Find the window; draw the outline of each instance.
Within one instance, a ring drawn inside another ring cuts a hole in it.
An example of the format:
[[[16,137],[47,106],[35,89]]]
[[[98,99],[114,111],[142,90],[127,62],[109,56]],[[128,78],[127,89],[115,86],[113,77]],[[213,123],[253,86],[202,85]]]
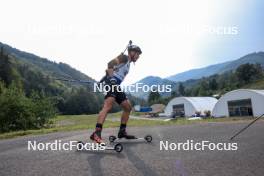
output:
[[[178,105],[173,105],[173,117],[177,117],[176,116],[180,117],[184,117],[185,116],[184,105],[185,104],[176,104]]]
[[[243,100],[238,100],[228,101],[228,106],[229,116],[253,116],[253,112],[252,107],[251,99],[241,99]]]

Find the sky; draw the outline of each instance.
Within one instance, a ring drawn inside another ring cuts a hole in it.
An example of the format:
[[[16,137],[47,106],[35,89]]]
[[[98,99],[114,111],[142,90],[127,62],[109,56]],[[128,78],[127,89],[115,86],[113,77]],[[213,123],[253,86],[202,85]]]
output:
[[[130,67],[130,71],[124,83],[126,85],[133,83],[147,76],[158,76],[164,78],[187,70],[206,66],[236,59],[242,56],[253,52],[264,51],[264,25],[263,21],[264,17],[264,0],[201,0],[197,1],[185,0],[180,1],[172,0],[110,0],[99,0],[95,1],[87,0],[37,0],[1,0],[1,6],[0,41],[24,51],[30,52],[53,61],[66,63],[97,80],[103,76],[108,62],[124,50],[129,40],[138,45],[142,48],[143,53],[138,61]]]

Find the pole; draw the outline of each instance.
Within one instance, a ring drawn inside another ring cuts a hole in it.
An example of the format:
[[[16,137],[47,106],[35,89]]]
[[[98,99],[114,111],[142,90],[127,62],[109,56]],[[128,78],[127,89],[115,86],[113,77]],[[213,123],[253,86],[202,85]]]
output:
[[[66,81],[67,82],[71,82],[84,83],[89,83],[87,84],[95,83],[93,81],[79,80],[71,79],[59,78],[55,78],[55,80]]]
[[[258,120],[262,117],[264,116],[264,114],[262,114],[262,115],[258,117],[251,122],[246,126],[239,131],[233,136],[229,139],[232,140],[241,133],[249,127]]]

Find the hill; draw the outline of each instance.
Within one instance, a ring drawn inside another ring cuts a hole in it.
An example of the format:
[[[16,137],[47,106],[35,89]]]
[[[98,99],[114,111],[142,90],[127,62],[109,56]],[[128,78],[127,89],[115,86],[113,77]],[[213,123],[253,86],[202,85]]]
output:
[[[165,78],[166,79],[176,82],[189,80],[190,79],[199,79],[203,77],[207,77],[216,74],[221,74],[225,72],[234,70],[240,66],[241,65],[247,63],[253,63],[251,64],[260,63],[263,67],[264,65],[264,52],[259,52],[255,53],[252,53],[235,60],[218,64],[212,65],[202,68],[189,70],[184,72],[173,75]]]
[[[8,87],[13,84],[17,87],[21,88],[27,97],[29,97],[35,92],[42,94],[47,97],[51,97],[55,103],[59,113],[66,114],[89,114],[98,113],[103,103],[103,94],[93,92],[91,88],[92,84],[84,84],[72,83],[56,80],[56,78],[64,78],[81,80],[94,81],[95,80],[81,72],[64,63],[57,63],[30,53],[22,51],[0,42],[0,81],[4,83]],[[119,108],[115,107],[113,111],[115,111]]]

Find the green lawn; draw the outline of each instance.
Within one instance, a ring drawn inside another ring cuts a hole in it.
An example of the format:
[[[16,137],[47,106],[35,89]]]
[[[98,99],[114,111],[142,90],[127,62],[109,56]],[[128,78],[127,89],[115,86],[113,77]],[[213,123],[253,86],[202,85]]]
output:
[[[27,135],[31,135],[44,134],[53,132],[64,131],[70,131],[87,129],[91,129],[95,128],[97,114],[93,114],[95,115],[60,115],[56,117],[56,118],[52,120],[53,124],[51,127],[38,130],[32,130],[20,131],[5,133],[0,134],[0,139],[14,138],[15,137]],[[192,120],[192,121],[184,119],[175,120],[167,121],[147,120],[137,119],[130,119],[128,125],[129,126],[149,126],[170,125],[179,125],[199,123],[218,122],[223,122],[227,121],[228,122],[232,121],[245,120],[250,120],[247,118],[248,119],[236,118],[221,118],[213,119],[209,118],[211,119],[196,120]],[[109,114],[104,125],[104,128],[117,127],[120,125],[120,119],[121,113],[112,113],[114,114]]]

